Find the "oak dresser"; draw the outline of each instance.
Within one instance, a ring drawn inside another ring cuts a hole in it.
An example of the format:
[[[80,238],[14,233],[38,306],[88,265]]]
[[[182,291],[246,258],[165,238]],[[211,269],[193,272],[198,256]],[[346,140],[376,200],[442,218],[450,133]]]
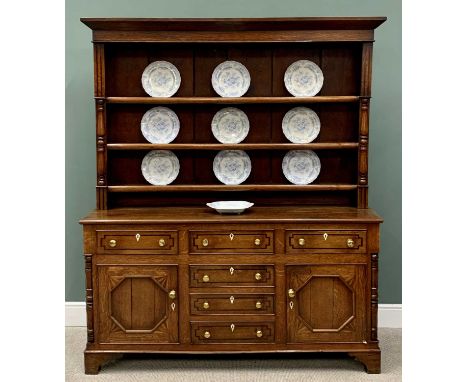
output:
[[[81,19],[93,31],[96,122],[96,209],[79,222],[83,225],[86,281],[87,345],[84,353],[86,374],[96,374],[103,363],[127,353],[345,352],[362,362],[369,373],[380,373],[380,353],[377,330],[379,225],[383,221],[368,205],[368,155],[372,49],[375,28],[385,21],[384,17],[349,18],[180,19]],[[304,59],[313,61],[321,68],[324,78],[322,90],[313,97],[295,97],[288,93],[282,77],[291,63]],[[180,122],[180,132],[172,143],[147,143],[140,130],[141,117],[154,106],[166,106],[176,113]],[[251,85],[243,97],[220,97],[210,84],[214,67],[227,60],[240,61],[250,72]],[[142,88],[141,75],[149,63],[159,60],[170,62],[180,71],[181,85],[173,97],[149,97]],[[282,133],[282,119],[288,110],[300,106],[310,107],[320,117],[320,134],[312,143],[290,143]],[[248,117],[251,129],[243,142],[235,144],[217,143],[210,124],[216,112],[227,106],[239,107]],[[214,155],[224,149],[247,151],[251,161],[251,173],[245,182],[238,185],[221,184],[212,172]],[[282,159],[289,150],[313,150],[321,160],[320,176],[310,184],[299,185],[288,182],[282,171]],[[171,150],[179,159],[180,171],[175,181],[167,185],[150,185],[141,174],[141,162],[150,150]],[[256,204],[240,215],[219,214],[204,204],[216,200],[247,200]]]

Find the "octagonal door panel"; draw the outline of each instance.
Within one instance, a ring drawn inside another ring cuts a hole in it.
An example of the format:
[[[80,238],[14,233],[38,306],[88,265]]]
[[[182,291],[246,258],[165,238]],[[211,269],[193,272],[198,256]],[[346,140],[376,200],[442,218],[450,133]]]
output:
[[[104,265],[98,265],[98,303],[99,325],[98,342],[103,343],[178,343],[178,309],[177,286],[177,266],[156,266],[140,265],[126,266],[114,265],[110,266]],[[168,296],[171,290],[176,292],[174,300]]]
[[[323,342],[362,342],[365,338],[365,314],[366,264],[346,264],[342,265],[311,265],[287,266],[287,297],[288,343]]]

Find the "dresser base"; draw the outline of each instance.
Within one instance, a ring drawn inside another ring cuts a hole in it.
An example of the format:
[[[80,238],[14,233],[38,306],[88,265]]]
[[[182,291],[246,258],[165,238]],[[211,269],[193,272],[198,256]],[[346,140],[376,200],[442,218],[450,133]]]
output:
[[[98,374],[102,366],[108,363],[122,358],[126,354],[138,354],[134,352],[124,352],[120,353],[101,351],[86,351],[84,353],[84,358],[85,374],[92,375]],[[380,349],[370,351],[348,352],[348,355],[363,364],[368,374],[380,374],[381,370],[381,353]],[[174,352],[164,352],[165,354],[169,353],[178,354],[212,354],[212,352],[203,351],[199,352],[176,351]],[[246,351],[234,352],[218,352],[217,350],[216,354],[226,353],[233,354],[237,353],[242,354],[248,353]],[[149,352],[147,351],[143,353],[139,352],[139,354],[160,354],[163,352]],[[307,351],[307,353],[323,353],[323,351]],[[281,353],[281,351],[275,351],[269,353]],[[261,354],[259,352],[248,352],[251,353]],[[290,353],[290,351],[286,351],[285,352]]]

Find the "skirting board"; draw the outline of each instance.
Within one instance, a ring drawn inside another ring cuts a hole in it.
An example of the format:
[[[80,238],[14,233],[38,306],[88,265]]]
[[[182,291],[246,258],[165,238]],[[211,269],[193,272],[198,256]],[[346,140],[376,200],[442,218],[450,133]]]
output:
[[[378,323],[379,327],[394,328],[402,328],[402,304],[379,304],[378,315]],[[65,326],[71,327],[75,326],[86,326],[86,311],[84,302],[65,302]]]

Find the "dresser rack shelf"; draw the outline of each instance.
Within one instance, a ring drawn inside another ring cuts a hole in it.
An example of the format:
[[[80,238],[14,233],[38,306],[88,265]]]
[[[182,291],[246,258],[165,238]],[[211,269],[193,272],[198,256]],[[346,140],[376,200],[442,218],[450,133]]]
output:
[[[315,184],[303,185],[281,184],[251,184],[229,185],[220,184],[216,185],[209,184],[205,185],[196,184],[198,185],[165,185],[161,186],[149,185],[114,185],[108,186],[108,192],[166,192],[189,191],[193,192],[216,191],[304,191],[347,191],[357,189],[357,185],[347,184]]]
[[[355,103],[360,100],[360,96],[316,96],[314,97],[231,97],[227,98],[217,97],[135,97],[105,97],[106,103],[113,104],[187,104],[291,104],[330,103]]]
[[[353,142],[324,142],[322,143],[296,144],[290,143],[264,143],[249,144],[245,143],[233,144],[211,144],[205,143],[195,144],[197,143],[185,144],[172,143],[164,144],[136,143],[108,143],[107,146],[108,150],[185,150],[300,150],[314,150],[331,149],[335,150],[340,149],[357,149],[360,144]]]

